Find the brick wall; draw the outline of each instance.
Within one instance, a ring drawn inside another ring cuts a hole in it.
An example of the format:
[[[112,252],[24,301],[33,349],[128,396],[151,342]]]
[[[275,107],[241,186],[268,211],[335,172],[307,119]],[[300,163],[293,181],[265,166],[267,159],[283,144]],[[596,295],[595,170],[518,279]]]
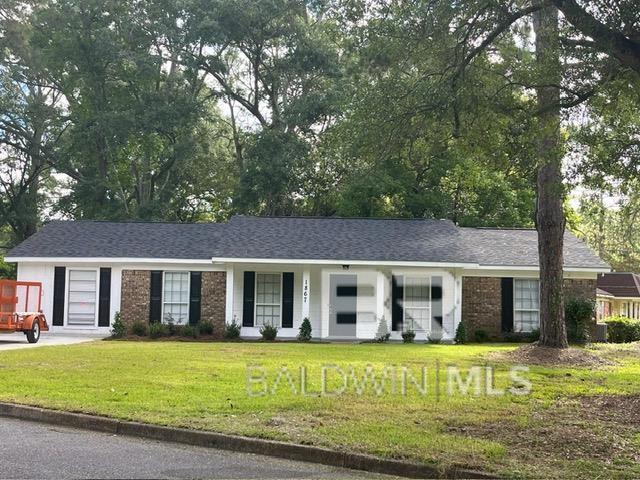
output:
[[[466,326],[469,337],[473,339],[473,331],[480,329],[485,330],[493,337],[500,337],[502,316],[501,307],[501,279],[492,277],[463,277],[462,286],[462,319]],[[571,299],[583,299],[595,301],[596,293],[596,279],[564,279],[563,288],[566,302]]]
[[[214,334],[217,336],[222,336],[225,324],[226,298],[226,272],[202,272],[201,307],[201,320],[213,323],[214,327]]]
[[[501,279],[496,277],[463,277],[462,282],[462,320],[465,324],[467,334],[469,338],[473,338],[473,334],[476,330],[481,329],[487,331],[492,337],[501,336]]]
[[[565,300],[576,299],[589,300],[596,301],[596,279],[564,279],[563,288],[565,296]]]
[[[150,271],[144,270],[122,270],[122,285],[121,304],[120,311],[122,319],[125,325],[129,326],[137,321],[148,322],[150,305]]]

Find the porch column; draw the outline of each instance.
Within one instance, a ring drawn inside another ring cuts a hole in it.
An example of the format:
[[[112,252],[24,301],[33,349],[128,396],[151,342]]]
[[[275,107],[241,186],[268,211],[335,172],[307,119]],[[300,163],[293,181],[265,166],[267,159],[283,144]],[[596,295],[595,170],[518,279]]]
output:
[[[450,333],[454,337],[459,324],[462,320],[462,274],[461,269],[454,269],[453,273],[454,277],[454,313],[453,332]]]
[[[385,311],[384,307],[385,301],[385,291],[386,277],[383,272],[379,271],[378,270],[376,280],[376,323],[385,316]],[[389,324],[389,319],[385,317],[385,321]]]
[[[228,265],[226,268],[226,292],[225,315],[225,323],[230,325],[233,321],[233,311],[234,281],[234,269],[233,265]]]
[[[302,277],[302,319],[309,318],[310,306],[310,271],[308,268],[303,270]]]

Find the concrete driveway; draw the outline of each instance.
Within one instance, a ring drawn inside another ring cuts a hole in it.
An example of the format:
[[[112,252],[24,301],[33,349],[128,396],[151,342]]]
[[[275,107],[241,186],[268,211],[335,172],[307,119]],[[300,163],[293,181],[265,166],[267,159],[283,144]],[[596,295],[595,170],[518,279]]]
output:
[[[188,479],[192,478],[241,479],[335,479],[395,478],[315,464],[273,458],[264,456],[154,441],[54,426],[0,417],[0,438],[10,440],[3,443],[0,453],[0,477],[5,478],[21,479],[32,478],[44,479],[123,478]]]
[[[99,339],[104,337],[84,334],[76,334],[78,335],[46,332],[42,332],[38,343],[34,344],[29,344],[25,335],[21,332],[6,334],[0,334],[0,351],[10,350],[24,348],[35,348],[43,346],[66,345],[88,342]]]

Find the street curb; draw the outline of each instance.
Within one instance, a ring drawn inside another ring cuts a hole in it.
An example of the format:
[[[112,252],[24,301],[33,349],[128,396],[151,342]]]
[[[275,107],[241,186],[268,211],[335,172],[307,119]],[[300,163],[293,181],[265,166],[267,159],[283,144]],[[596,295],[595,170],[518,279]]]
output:
[[[498,478],[487,473],[464,469],[453,468],[442,471],[429,465],[396,460],[384,459],[364,454],[343,452],[320,447],[210,432],[154,425],[136,422],[125,421],[99,416],[53,410],[9,403],[0,402],[0,416],[109,433],[212,448],[264,455],[331,466],[413,478],[466,478],[481,479]]]

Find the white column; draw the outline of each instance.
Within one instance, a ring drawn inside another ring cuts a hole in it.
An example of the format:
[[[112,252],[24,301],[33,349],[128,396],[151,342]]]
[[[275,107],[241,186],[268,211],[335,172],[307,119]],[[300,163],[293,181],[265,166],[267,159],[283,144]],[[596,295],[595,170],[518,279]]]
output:
[[[383,272],[379,271],[378,270],[376,280],[376,323],[385,316],[385,311],[384,307],[386,294],[385,289],[386,278]],[[389,324],[389,319],[385,317],[385,321]]]
[[[230,324],[233,322],[234,288],[234,267],[230,265],[226,267],[226,293],[225,316],[225,320],[226,324]]]
[[[304,268],[302,275],[302,319],[309,318],[310,306],[310,296],[311,292],[310,287],[310,271],[308,268]]]
[[[462,273],[461,269],[456,269],[453,271],[454,277],[454,326],[452,334],[454,336],[459,324],[462,320],[462,309],[461,305],[462,297]]]

